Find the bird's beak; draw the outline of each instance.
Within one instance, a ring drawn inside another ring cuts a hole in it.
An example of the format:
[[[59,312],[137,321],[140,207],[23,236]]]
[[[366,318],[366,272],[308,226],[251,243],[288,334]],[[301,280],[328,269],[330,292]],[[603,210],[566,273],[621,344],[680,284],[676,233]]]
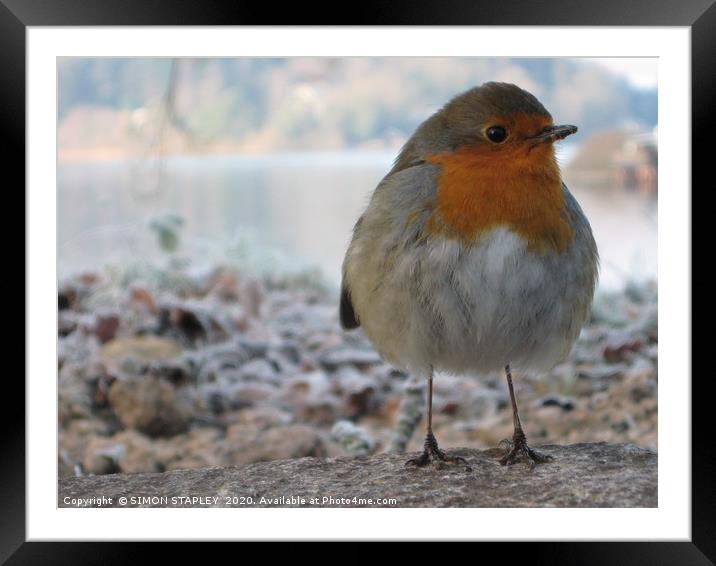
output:
[[[549,126],[537,135],[531,138],[533,140],[537,143],[550,142],[561,140],[574,133],[578,130],[577,126],[571,125],[560,125],[556,126]]]

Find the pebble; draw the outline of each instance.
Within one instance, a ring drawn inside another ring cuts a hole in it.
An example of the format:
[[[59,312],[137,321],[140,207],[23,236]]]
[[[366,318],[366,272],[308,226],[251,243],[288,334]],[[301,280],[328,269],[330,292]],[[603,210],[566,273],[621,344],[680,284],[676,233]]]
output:
[[[576,407],[577,403],[575,399],[554,394],[549,394],[537,400],[535,405],[542,407],[556,406],[566,411],[571,411]]]
[[[366,455],[370,453],[375,443],[366,430],[347,420],[340,420],[331,428],[331,434],[334,439],[351,454],[358,455]]]

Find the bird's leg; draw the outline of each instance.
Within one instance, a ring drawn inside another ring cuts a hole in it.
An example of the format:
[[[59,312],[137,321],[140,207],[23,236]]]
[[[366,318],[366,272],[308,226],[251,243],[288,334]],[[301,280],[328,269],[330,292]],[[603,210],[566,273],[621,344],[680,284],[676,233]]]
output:
[[[459,456],[450,456],[440,449],[432,430],[432,403],[433,381],[433,371],[431,367],[428,379],[427,406],[427,432],[424,444],[424,451],[419,457],[408,460],[404,465],[414,465],[420,467],[424,466],[431,462],[439,461],[453,463],[461,463],[465,465],[468,470],[471,470],[465,459]]]
[[[514,432],[512,441],[504,441],[508,446],[508,450],[505,456],[500,459],[500,464],[505,465],[512,465],[521,458],[525,458],[532,469],[536,464],[547,462],[553,459],[552,457],[538,452],[530,448],[527,443],[526,437],[521,425],[515,396],[513,386],[510,366],[506,364],[505,371],[512,405],[513,415]]]

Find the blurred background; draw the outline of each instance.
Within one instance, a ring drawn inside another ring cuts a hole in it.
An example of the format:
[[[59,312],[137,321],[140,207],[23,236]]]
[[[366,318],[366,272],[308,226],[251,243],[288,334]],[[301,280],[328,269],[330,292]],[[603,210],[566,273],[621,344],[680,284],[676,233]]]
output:
[[[58,58],[58,116],[59,450],[60,475],[153,471],[307,456],[332,456],[420,449],[424,387],[381,362],[361,332],[342,333],[336,317],[340,267],[352,228],[372,192],[415,127],[457,93],[489,80],[512,82],[536,95],[559,123],[578,124],[580,132],[557,145],[565,180],[591,220],[601,257],[601,280],[592,318],[569,359],[545,376],[518,376],[516,386],[526,431],[534,444],[609,440],[656,448],[657,332],[657,59],[364,58],[237,58],[227,59],[115,58]],[[442,446],[490,447],[511,435],[511,415],[502,376],[438,376],[435,391],[435,430]]]

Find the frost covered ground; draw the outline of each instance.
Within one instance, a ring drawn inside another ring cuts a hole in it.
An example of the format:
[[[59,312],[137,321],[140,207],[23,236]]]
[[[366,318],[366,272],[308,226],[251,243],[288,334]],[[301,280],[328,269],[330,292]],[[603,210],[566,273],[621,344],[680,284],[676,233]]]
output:
[[[131,473],[238,464],[306,456],[336,456],[422,448],[423,387],[381,361],[361,332],[343,333],[338,322],[336,296],[309,277],[252,276],[221,266],[198,270],[184,264],[169,262],[160,269],[139,271],[105,269],[60,280],[58,341],[59,459],[60,477],[89,474]],[[648,448],[657,449],[657,291],[655,283],[627,284],[622,291],[597,295],[591,323],[585,328],[568,361],[542,377],[514,376],[525,433],[533,445],[604,441],[633,443]],[[513,423],[503,376],[436,376],[434,430],[442,447],[490,448],[511,435]]]

